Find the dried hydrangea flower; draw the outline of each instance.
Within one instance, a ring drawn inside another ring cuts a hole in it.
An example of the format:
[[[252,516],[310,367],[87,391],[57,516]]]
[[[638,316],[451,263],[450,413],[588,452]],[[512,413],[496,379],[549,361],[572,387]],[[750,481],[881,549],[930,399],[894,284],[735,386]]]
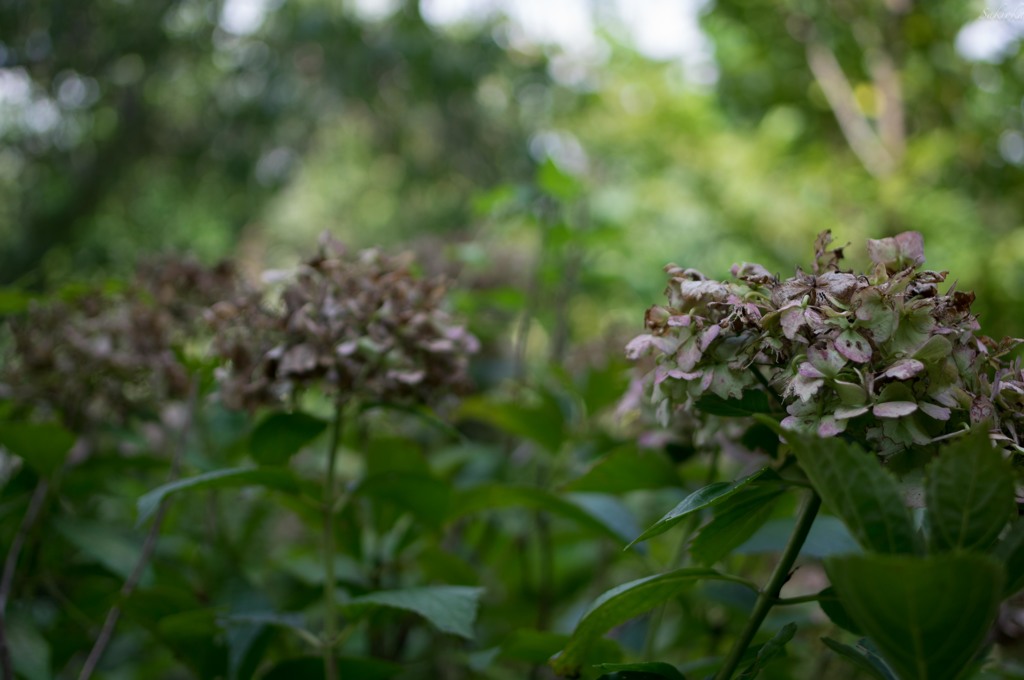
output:
[[[232,270],[225,264],[209,270],[189,259],[168,257],[140,267],[122,291],[85,290],[31,304],[26,313],[8,321],[12,341],[4,365],[2,379],[6,393],[20,405],[58,415],[69,428],[81,433],[92,431],[106,423],[124,423],[131,419],[159,417],[170,402],[186,398],[189,388],[189,375],[176,350],[193,334],[203,309],[236,285]]]
[[[746,391],[768,389],[786,412],[783,427],[829,437],[845,432],[882,455],[929,444],[970,424],[992,420],[1001,439],[1019,449],[1020,365],[1006,366],[1003,357],[1020,341],[1008,340],[999,345],[977,334],[979,324],[970,309],[975,295],[950,289],[939,292],[947,273],[924,270],[923,238],[915,231],[867,243],[874,268],[867,273],[841,270],[842,249],[830,249],[831,234],[823,231],[815,242],[815,260],[810,275],[799,269],[792,278],[781,280],[759,265],[746,263],[732,267],[732,281],[711,281],[695,270],[669,265],[668,305],[649,308],[644,319],[649,332],[632,340],[625,351],[630,359],[652,352],[658,361],[652,375],[653,397],[662,419],[668,421],[673,409],[690,409],[703,395],[712,394],[724,399],[740,399]]]
[[[419,279],[412,274],[410,256],[388,256],[374,249],[350,254],[339,242],[324,236],[317,255],[303,264],[293,280],[274,301],[259,293],[213,307],[209,316],[217,331],[213,351],[229,363],[220,372],[222,398],[231,408],[250,408],[287,399],[300,389],[317,383],[344,399],[352,395],[369,401],[401,402],[425,402],[466,385],[468,355],[478,350],[476,338],[452,320],[442,307],[446,287],[440,279]]]

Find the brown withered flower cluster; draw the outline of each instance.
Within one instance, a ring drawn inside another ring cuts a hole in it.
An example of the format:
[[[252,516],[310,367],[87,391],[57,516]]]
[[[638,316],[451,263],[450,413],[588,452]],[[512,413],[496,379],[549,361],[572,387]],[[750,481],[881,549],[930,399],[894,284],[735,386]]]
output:
[[[731,281],[711,281],[695,270],[669,265],[668,305],[651,307],[645,316],[648,333],[635,338],[626,349],[631,359],[652,352],[658,362],[653,372],[653,398],[665,423],[674,409],[700,408],[701,398],[742,399],[750,392],[765,391],[786,411],[783,427],[827,437],[844,433],[884,456],[916,447],[926,447],[977,422],[992,421],[994,437],[1019,454],[1024,383],[1020,363],[1007,363],[1007,355],[1020,342],[1011,338],[998,343],[978,334],[979,325],[971,310],[974,293],[940,289],[948,274],[924,269],[923,238],[916,231],[867,242],[873,269],[862,274],[841,269],[842,248],[830,248],[831,234],[823,231],[815,245],[815,260],[809,273],[799,269],[793,277],[781,280],[756,263],[733,266]]]
[[[213,306],[208,316],[216,330],[213,351],[227,363],[219,372],[222,399],[231,408],[250,408],[277,403],[292,397],[300,390],[315,384],[328,389],[336,398],[395,403],[426,402],[466,386],[468,355],[478,350],[477,340],[461,325],[454,322],[442,307],[446,289],[443,280],[418,278],[411,272],[411,256],[389,256],[375,249],[353,252],[325,234],[316,255],[299,267],[297,275],[276,297],[261,292]]]
[[[167,403],[186,398],[191,380],[178,352],[182,343],[193,337],[204,309],[236,288],[234,271],[225,264],[209,270],[193,260],[168,256],[140,266],[123,290],[85,289],[31,304],[25,314],[12,318],[9,324],[11,341],[0,379],[9,395],[19,405],[59,416],[70,429],[84,433],[104,424],[125,422],[133,418],[157,418]]]

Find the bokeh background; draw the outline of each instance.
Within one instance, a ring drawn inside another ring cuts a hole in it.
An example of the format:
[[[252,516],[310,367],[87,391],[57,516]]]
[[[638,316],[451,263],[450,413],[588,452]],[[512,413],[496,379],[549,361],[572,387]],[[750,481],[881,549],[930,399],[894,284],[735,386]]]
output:
[[[557,331],[586,341],[617,327],[639,328],[642,309],[660,299],[668,260],[722,277],[734,261],[757,261],[786,275],[809,257],[813,235],[826,227],[851,247],[852,265],[864,264],[863,240],[912,229],[924,232],[930,267],[949,270],[961,287],[977,290],[983,326],[993,336],[1020,331],[1019,313],[1024,296],[1024,3],[684,0],[88,0],[0,0],[0,282],[33,289],[124,274],[151,250],[188,250],[207,261],[235,257],[252,271],[294,263],[324,229],[356,246],[412,247],[486,294],[465,299],[463,312],[523,306],[533,280],[568,298],[566,332],[541,320],[534,343],[560,342]]]

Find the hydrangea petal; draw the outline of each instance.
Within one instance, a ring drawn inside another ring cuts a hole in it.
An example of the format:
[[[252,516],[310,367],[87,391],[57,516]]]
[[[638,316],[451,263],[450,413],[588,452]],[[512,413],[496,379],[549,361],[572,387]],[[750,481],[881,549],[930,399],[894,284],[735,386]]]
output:
[[[882,377],[898,379],[899,380],[907,380],[917,375],[923,371],[925,367],[923,363],[915,359],[901,359],[882,372]]]
[[[859,333],[851,329],[842,332],[835,341],[835,345],[840,354],[850,360],[856,363],[866,363],[871,359],[872,353],[872,349],[868,340]]]
[[[898,418],[909,415],[918,409],[917,403],[906,401],[894,401],[876,404],[871,411],[876,417],[883,418]]]

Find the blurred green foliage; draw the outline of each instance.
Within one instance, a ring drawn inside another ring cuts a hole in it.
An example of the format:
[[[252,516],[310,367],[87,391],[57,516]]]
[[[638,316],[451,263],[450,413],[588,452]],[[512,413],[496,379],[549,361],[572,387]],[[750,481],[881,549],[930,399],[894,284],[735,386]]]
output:
[[[1024,335],[1018,311],[1024,303],[1024,65],[1019,41],[989,60],[968,60],[956,49],[957,37],[984,9],[980,3],[717,1],[698,10],[715,58],[701,69],[643,57],[612,24],[601,26],[594,54],[526,43],[511,20],[498,16],[443,27],[427,22],[417,0],[402,0],[380,18],[325,0],[257,3],[266,13],[249,29],[228,31],[227,3],[214,0],[0,0],[0,284],[0,314],[18,314],[34,299],[74,298],[85,280],[114,291],[154,251],[191,251],[207,262],[232,257],[247,274],[290,265],[325,228],[347,244],[418,250],[421,268],[453,277],[452,301],[483,345],[472,367],[479,392],[445,415],[370,404],[342,441],[337,470],[352,499],[337,511],[335,570],[345,626],[338,664],[344,678],[549,678],[547,665],[595,598],[615,585],[680,568],[678,581],[694,581],[690,539],[713,512],[708,505],[680,519],[681,530],[622,549],[694,490],[752,473],[764,461],[732,447],[621,421],[615,409],[629,385],[621,348],[642,326],[642,310],[661,299],[668,261],[721,278],[733,262],[756,261],[788,277],[819,231],[831,228],[839,244],[915,230],[925,235],[930,268],[950,270],[960,289],[975,290],[984,333]],[[0,547],[23,541],[6,604],[6,632],[19,678],[76,677],[112,605],[121,604],[123,616],[97,677],[320,677],[317,632],[321,623],[320,480],[327,446],[318,426],[266,439],[279,414],[236,414],[211,401],[213,370],[197,344],[178,348],[200,380],[195,423],[181,440],[180,486],[161,490],[177,465],[145,422],[107,423],[84,459],[52,413],[32,418],[0,402]],[[696,587],[650,591],[664,608],[616,627],[607,639],[587,640],[585,677],[702,677],[716,669],[755,600],[745,584],[711,578]],[[817,639],[827,632],[831,648],[870,667],[878,659],[871,642],[832,627],[816,605],[804,603],[770,615],[742,667],[765,678],[846,677]],[[756,534],[703,554],[709,562],[761,583],[786,540],[797,499],[788,492],[773,499]],[[822,587],[821,559],[848,551],[853,541],[833,515],[816,523],[787,597]],[[147,528],[135,524],[172,498],[155,552],[130,598],[117,595],[143,552]],[[328,420],[330,406],[314,393],[292,411]],[[993,672],[1014,677],[1013,647],[1007,643]],[[746,448],[778,446],[770,431],[752,432]],[[863,270],[867,254],[852,248],[846,257]]]

